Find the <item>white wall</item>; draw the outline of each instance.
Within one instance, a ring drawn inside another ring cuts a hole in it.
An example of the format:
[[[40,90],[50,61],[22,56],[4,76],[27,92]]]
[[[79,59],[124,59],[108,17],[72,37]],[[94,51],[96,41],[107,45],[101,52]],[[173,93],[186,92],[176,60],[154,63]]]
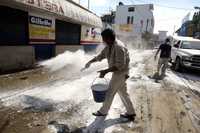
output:
[[[130,33],[134,36],[135,35],[141,35],[141,33],[146,31],[147,19],[149,19],[149,22],[147,30],[148,31],[152,33],[153,33],[154,28],[154,24],[152,27],[151,22],[151,20],[152,18],[154,22],[154,19],[153,12],[154,11],[150,10],[150,5],[148,4],[144,5],[131,5],[117,6],[116,16],[115,21],[116,25],[123,24],[127,24],[127,17],[130,16],[134,16],[134,19],[132,29],[132,33]],[[130,7],[135,7],[135,11],[133,12],[128,12],[128,8]],[[141,21],[142,19],[143,21],[143,26],[142,28]],[[117,31],[115,32],[119,32],[121,31]]]
[[[167,37],[167,31],[159,31],[159,40],[160,42],[164,41]]]

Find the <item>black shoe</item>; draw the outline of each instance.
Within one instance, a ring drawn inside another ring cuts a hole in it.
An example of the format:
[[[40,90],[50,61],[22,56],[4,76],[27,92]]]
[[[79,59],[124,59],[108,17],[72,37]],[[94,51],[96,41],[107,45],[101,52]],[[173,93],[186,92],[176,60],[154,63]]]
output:
[[[106,116],[108,114],[103,114],[99,111],[98,111],[94,113],[92,113],[92,114],[97,117],[100,116]]]
[[[121,119],[122,118],[125,118],[131,121],[134,121],[136,116],[136,114],[128,114],[124,113],[126,114],[120,114]]]

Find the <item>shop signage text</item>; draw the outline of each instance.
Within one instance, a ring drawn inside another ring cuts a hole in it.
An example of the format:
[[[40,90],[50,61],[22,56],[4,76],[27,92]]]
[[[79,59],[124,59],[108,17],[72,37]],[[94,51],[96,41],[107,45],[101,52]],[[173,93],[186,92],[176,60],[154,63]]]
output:
[[[40,14],[34,14],[30,13],[29,16],[29,39],[31,44],[54,44],[55,42],[55,18],[49,17],[45,16],[47,17],[41,17],[44,15]]]
[[[29,16],[30,22],[32,24],[44,26],[51,27],[52,25],[52,20],[42,18],[33,16]]]
[[[52,2],[48,0],[26,0],[26,3],[37,6],[38,7],[43,8],[49,11],[61,14],[65,14],[64,13],[62,6]]]

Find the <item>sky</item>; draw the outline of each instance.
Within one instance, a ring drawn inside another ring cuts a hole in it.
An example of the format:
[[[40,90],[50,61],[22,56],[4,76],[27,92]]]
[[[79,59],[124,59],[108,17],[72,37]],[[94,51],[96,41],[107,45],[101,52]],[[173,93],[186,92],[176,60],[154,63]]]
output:
[[[194,11],[194,6],[200,6],[200,0],[94,0],[90,0],[90,10],[100,16],[104,14],[109,12],[111,10],[116,10],[116,7],[120,1],[122,1],[125,5],[140,4],[147,4],[151,3],[154,4],[154,9],[155,25],[154,32],[156,33],[160,30],[164,30],[168,31],[168,34],[171,34],[181,26],[183,18],[190,12],[192,17],[193,14],[195,10]],[[81,5],[87,7],[88,5],[88,0],[80,0],[80,2]],[[174,8],[166,8],[168,7],[176,7]],[[75,1],[79,1],[79,0],[75,0]],[[175,9],[178,8],[180,9]]]

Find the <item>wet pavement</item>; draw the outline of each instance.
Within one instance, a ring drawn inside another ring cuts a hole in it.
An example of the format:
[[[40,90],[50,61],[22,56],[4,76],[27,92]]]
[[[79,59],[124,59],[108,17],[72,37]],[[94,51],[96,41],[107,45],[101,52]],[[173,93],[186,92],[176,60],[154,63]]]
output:
[[[156,63],[158,62],[153,61],[153,51],[149,50],[142,51],[138,50],[131,50],[130,78],[127,82],[130,95],[137,113],[137,119],[133,122],[128,122],[125,120],[119,118],[119,114],[124,112],[125,109],[118,96],[116,96],[112,105],[111,109],[107,118],[102,117],[96,118],[90,114],[95,111],[98,110],[101,104],[94,103],[90,88],[92,81],[98,76],[97,71],[106,67],[106,62],[94,64],[90,69],[80,72],[81,69],[85,62],[91,58],[91,55],[86,55],[81,52],[73,53],[66,53],[52,60],[42,63],[44,67],[35,70],[9,75],[0,76],[0,115],[1,119],[0,126],[0,133],[63,133],[67,132],[76,133],[86,132],[91,133],[99,132],[112,133],[200,133],[200,96],[199,94],[200,78],[198,74],[190,73],[180,73],[174,72],[169,69],[168,68],[167,75],[164,80],[157,83],[148,77],[151,76],[156,72]],[[67,56],[72,58],[64,62],[63,63],[63,58]],[[109,79],[111,75],[110,74],[105,77]],[[63,64],[59,66],[62,62]]]

